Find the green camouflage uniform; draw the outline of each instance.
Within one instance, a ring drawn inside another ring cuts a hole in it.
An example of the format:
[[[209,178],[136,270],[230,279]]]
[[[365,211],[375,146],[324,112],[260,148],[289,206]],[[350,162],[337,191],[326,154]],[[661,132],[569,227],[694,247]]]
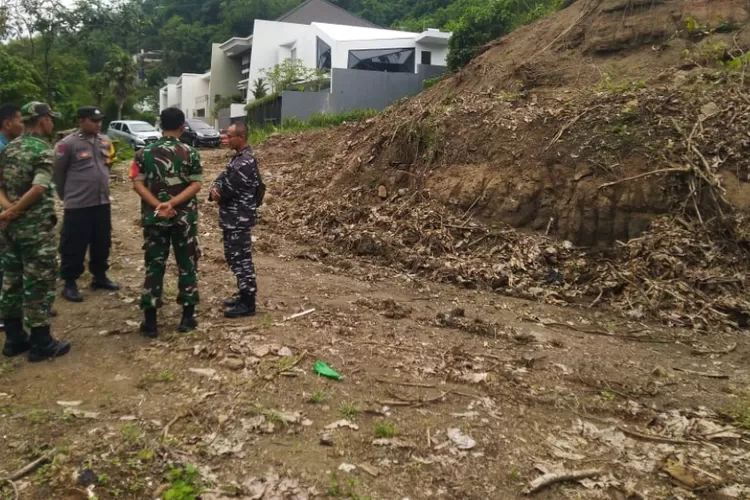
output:
[[[178,303],[184,306],[195,306],[199,301],[197,267],[200,251],[198,237],[198,203],[196,196],[175,209],[178,215],[168,220],[155,215],[155,209],[143,201],[141,206],[144,241],[146,275],[141,302],[141,309],[159,308],[162,304],[163,280],[171,242],[179,272],[179,285]],[[202,168],[198,151],[172,137],[165,137],[147,146],[137,153],[131,171],[130,178],[135,181],[143,181],[146,187],[162,202],[166,202],[187,188],[192,182],[202,182]]]
[[[42,198],[0,232],[0,241],[4,250],[0,260],[4,274],[3,291],[0,301],[0,309],[6,319],[23,317],[28,328],[44,327],[50,323],[48,313],[55,297],[55,285],[57,270],[57,257],[55,228],[57,221],[54,204],[54,190],[52,184],[52,168],[55,158],[52,148],[40,137],[28,134],[20,137],[9,143],[0,157],[0,185],[11,202],[17,201],[34,185],[43,186],[46,190]]]

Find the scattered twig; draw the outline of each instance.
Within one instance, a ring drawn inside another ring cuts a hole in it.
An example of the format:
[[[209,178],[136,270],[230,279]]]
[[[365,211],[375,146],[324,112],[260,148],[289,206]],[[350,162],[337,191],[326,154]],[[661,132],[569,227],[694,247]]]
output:
[[[590,110],[587,109],[582,112],[576,116],[570,121],[563,125],[556,135],[546,147],[543,152],[545,152],[551,147],[560,139],[567,129],[573,125],[583,116]],[[549,225],[548,228],[549,231]]]
[[[379,399],[378,404],[385,406],[399,406],[403,407],[406,406],[410,406],[415,403],[409,401],[405,401],[385,400],[380,400]]]
[[[603,295],[603,291],[601,288],[597,297],[588,307],[588,308],[592,308],[596,306],[599,302],[601,299]]]
[[[634,431],[622,426],[618,426],[617,428],[626,435],[630,437],[647,441],[670,444],[681,445],[698,445],[702,443],[695,441],[674,439],[656,435],[645,434]]]
[[[738,347],[736,342],[731,344],[731,345],[724,349],[716,350],[704,350],[695,348],[692,350],[692,354],[699,355],[726,354],[728,354],[734,351]]]
[[[289,321],[303,317],[311,314],[315,312],[316,310],[317,309],[313,308],[292,315],[288,317],[284,317],[282,321]]]
[[[730,377],[729,375],[725,374],[710,372],[703,372],[680,368],[678,367],[674,367],[673,370],[685,373],[709,378],[722,379],[729,379]]]
[[[429,388],[435,388],[437,384],[420,383],[410,382],[391,380],[376,378],[375,380],[382,383],[389,384],[414,387]]]
[[[524,492],[524,494],[529,495],[536,493],[541,490],[554,484],[562,482],[573,481],[594,477],[604,474],[604,471],[600,469],[590,469],[592,470],[572,471],[567,471],[559,473],[548,473],[532,481]]]
[[[61,336],[64,337],[68,334],[74,331],[83,327],[83,324],[79,324],[77,325],[72,327],[62,333]],[[93,328],[93,325],[89,326],[85,328]]]
[[[57,452],[57,449],[55,448],[30,463],[4,479],[6,481],[15,481],[22,478],[27,475],[33,472],[42,465],[52,460],[52,459]]]
[[[692,169],[676,167],[674,168],[669,168],[643,173],[635,176],[629,177],[615,181],[602,184],[598,187],[598,191],[599,190],[616,185],[627,182],[647,177],[654,175],[665,173],[688,173]]]
[[[165,425],[163,429],[162,435],[162,439],[165,440],[168,436],[169,431],[171,426],[177,422],[179,420],[185,417],[191,413],[187,411],[176,416]]]
[[[493,354],[485,353],[467,353],[469,354],[476,357],[481,357],[495,360],[504,363],[510,362],[513,360],[511,359],[505,358],[501,358],[501,357]]]
[[[476,399],[474,400],[480,399],[480,396],[460,391],[456,390],[454,390],[450,393],[458,395],[471,399]]]
[[[285,372],[289,372],[290,370],[296,366],[308,355],[308,351],[306,350],[305,350],[298,356],[296,360],[292,362],[289,366],[284,367],[284,368],[279,370],[279,374],[285,374]]]
[[[455,391],[452,390],[442,392],[439,396],[437,396],[429,399],[423,398],[416,399],[416,400],[403,397],[395,393],[388,391],[386,391],[389,395],[399,400],[407,405],[421,405],[433,403],[439,401],[443,399],[449,394]],[[404,406],[404,404],[399,404],[396,406]],[[381,402],[381,404],[386,404],[385,402]],[[390,403],[394,403],[392,400]]]
[[[6,482],[10,485],[14,492],[14,500],[18,500],[20,499],[20,495],[17,487],[14,481],[8,478],[2,480],[2,482]]]

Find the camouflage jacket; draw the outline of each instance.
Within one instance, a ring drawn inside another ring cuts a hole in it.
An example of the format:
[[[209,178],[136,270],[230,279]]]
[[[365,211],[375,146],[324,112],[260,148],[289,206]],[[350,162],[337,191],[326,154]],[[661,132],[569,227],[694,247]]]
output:
[[[142,181],[158,200],[166,202],[183,191],[193,182],[203,182],[201,161],[197,150],[181,142],[175,137],[163,137],[138,151],[131,167],[130,178],[134,181]],[[173,219],[166,219],[156,215],[153,207],[142,201],[141,208],[143,226],[149,226],[153,225],[166,226],[177,224],[191,224],[198,221],[198,204],[197,197],[193,197],[183,204],[174,208],[178,214]]]
[[[0,155],[0,189],[4,190],[10,202],[17,202],[34,184],[46,188],[44,195],[15,220],[10,224],[23,225],[38,230],[52,229],[56,224],[56,218],[54,200],[54,188],[52,182],[52,167],[55,157],[50,145],[37,135],[25,134],[10,142]]]
[[[212,184],[211,189],[218,191],[220,195],[219,222],[222,229],[235,229],[251,227],[255,225],[257,220],[257,207],[261,204],[265,187],[262,182],[257,163],[252,148],[248,147],[236,153],[229,163],[227,167]]]

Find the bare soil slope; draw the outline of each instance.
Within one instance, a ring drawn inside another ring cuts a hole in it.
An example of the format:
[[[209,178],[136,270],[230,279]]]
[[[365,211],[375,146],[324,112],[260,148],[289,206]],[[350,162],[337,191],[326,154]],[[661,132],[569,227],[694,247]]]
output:
[[[746,1],[648,1],[580,0],[554,16],[521,29],[493,43],[465,69],[418,96],[395,105],[377,117],[361,123],[293,138],[274,138],[260,148],[273,185],[271,191],[288,202],[274,216],[292,234],[321,239],[329,250],[371,257],[407,270],[469,287],[483,286],[521,297],[544,297],[559,302],[613,304],[634,315],[655,314],[669,322],[706,328],[747,323],[748,304],[744,299],[746,232],[742,212],[750,207],[746,156],[750,145],[750,98],[744,78],[750,41]],[[603,253],[594,257],[576,247],[600,248]],[[508,226],[535,231],[536,235],[508,230]],[[541,233],[571,242],[539,237]]]

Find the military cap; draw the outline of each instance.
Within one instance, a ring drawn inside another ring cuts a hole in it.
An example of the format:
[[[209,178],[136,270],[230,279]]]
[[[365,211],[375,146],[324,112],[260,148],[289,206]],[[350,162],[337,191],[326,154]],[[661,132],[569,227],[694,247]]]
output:
[[[78,109],[77,114],[79,119],[89,119],[95,121],[101,121],[105,116],[98,107],[94,106],[85,106]]]
[[[61,114],[53,111],[48,104],[36,101],[28,103],[21,108],[22,120],[27,121],[45,116],[50,116],[54,118],[60,118]]]

